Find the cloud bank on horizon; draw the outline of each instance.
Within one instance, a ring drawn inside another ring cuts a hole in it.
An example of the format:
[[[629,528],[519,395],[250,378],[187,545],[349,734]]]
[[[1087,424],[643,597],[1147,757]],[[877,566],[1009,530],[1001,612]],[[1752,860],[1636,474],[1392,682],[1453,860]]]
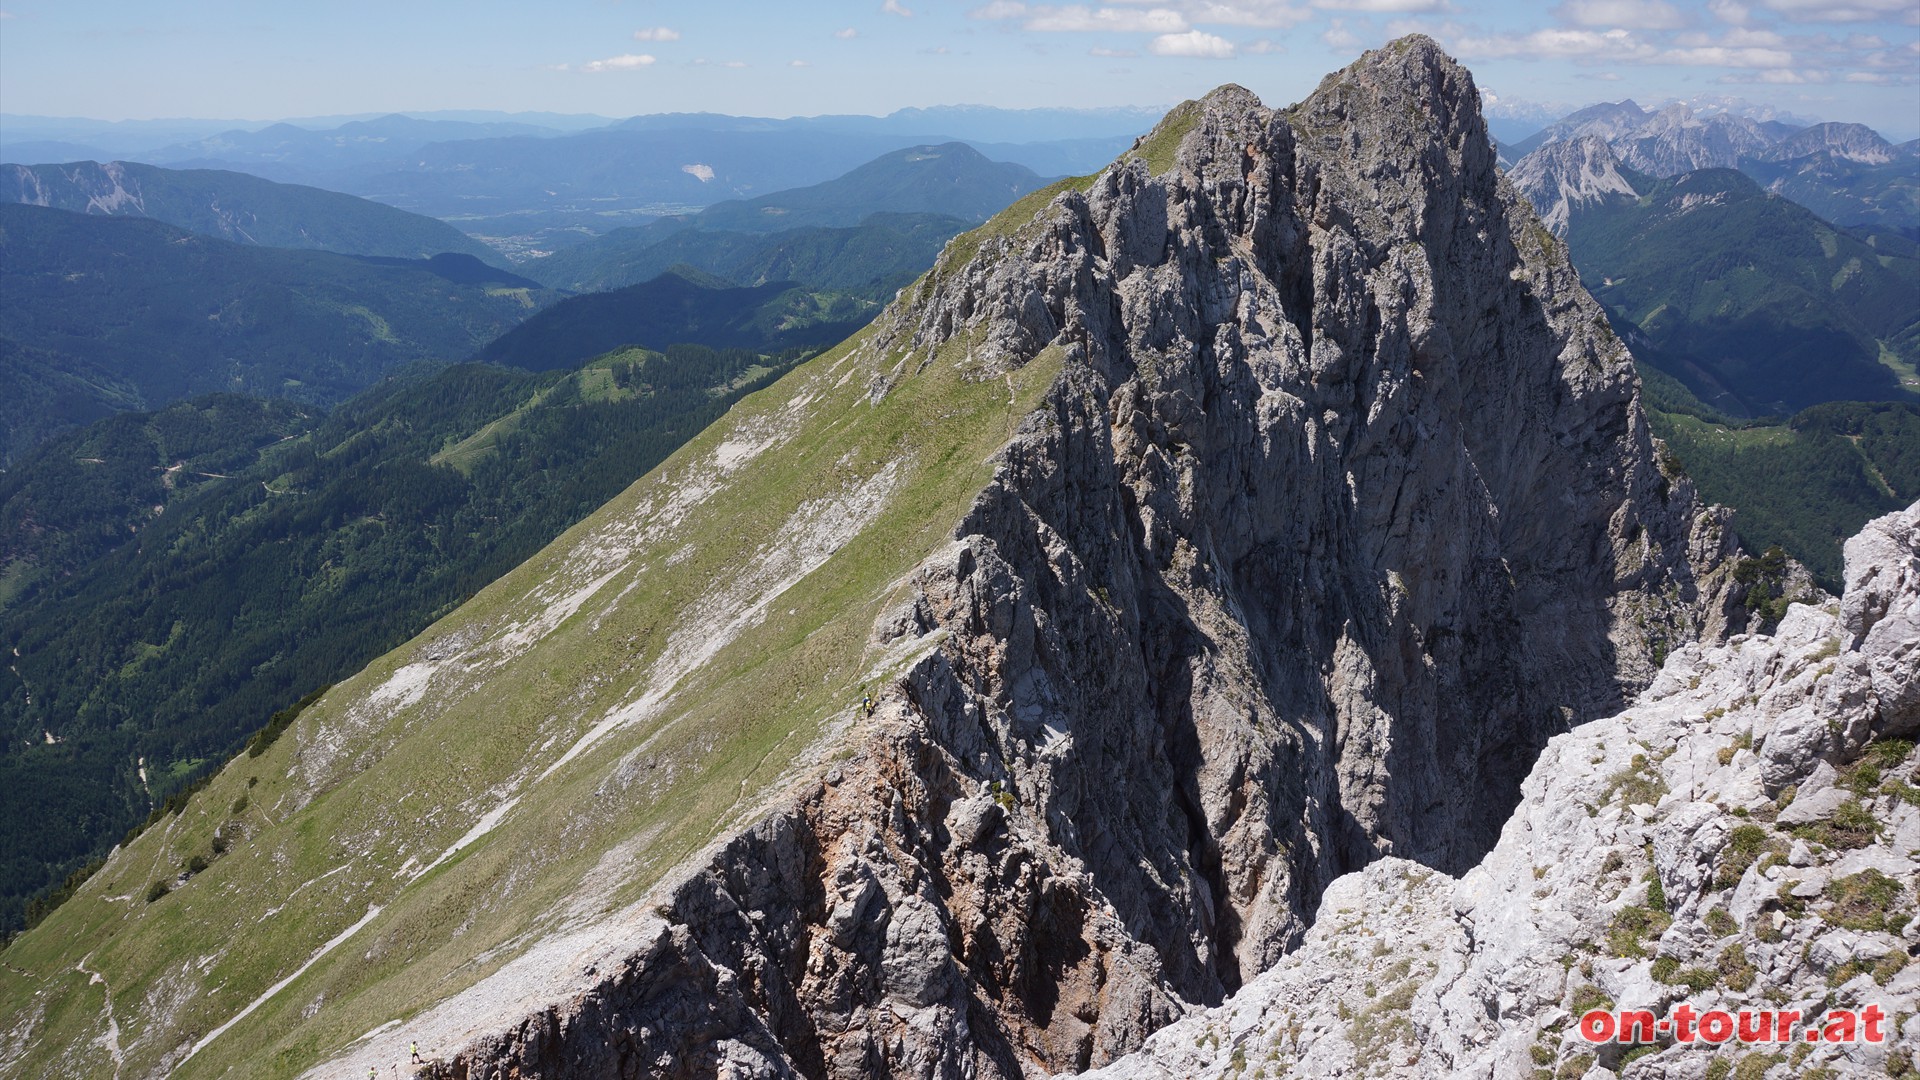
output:
[[[1107,0],[1101,3],[1029,3],[1024,0],[871,0],[815,5],[584,2],[531,10],[507,0],[482,0],[280,10],[217,0],[172,5],[164,16],[134,0],[75,5],[48,0],[9,0],[0,22],[0,96],[8,113],[104,117],[235,116],[256,119],[361,111],[479,108],[630,115],[643,112],[708,111],[780,116],[832,112],[884,113],[900,107],[967,102],[1003,106],[1165,105],[1233,80],[1277,103],[1296,100],[1359,51],[1413,31],[1429,34],[1474,69],[1497,114],[1547,116],[1598,100],[1631,95],[1644,102],[1725,94],[1766,101],[1798,115],[1866,122],[1901,140],[1920,133],[1920,0],[1562,0],[1552,5],[1435,0]]]

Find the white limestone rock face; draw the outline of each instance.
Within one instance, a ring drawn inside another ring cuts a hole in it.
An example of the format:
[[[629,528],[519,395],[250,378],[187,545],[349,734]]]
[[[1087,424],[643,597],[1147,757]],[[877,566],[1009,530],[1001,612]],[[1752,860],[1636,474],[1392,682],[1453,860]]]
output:
[[[1903,1076],[1920,1044],[1920,908],[1920,761],[1909,740],[1920,632],[1920,504],[1872,522],[1846,546],[1848,592],[1838,605],[1794,607],[1776,633],[1678,649],[1653,684],[1626,711],[1555,737],[1524,784],[1522,800],[1487,858],[1456,881],[1401,860],[1384,860],[1330,885],[1303,944],[1221,1006],[1189,1017],[1153,1035],[1142,1050],[1091,1074],[1108,1080],[1272,1076],[1614,1076],[1697,1080],[1706,1076]],[[1887,1043],[1628,1047],[1587,1045],[1574,1030],[1576,1015],[1590,1007],[1647,1008],[1662,1017],[1682,1001],[1697,1010],[1883,1008],[1891,1030]]]
[[[1522,158],[1509,173],[1510,182],[1535,208],[1553,235],[1565,237],[1573,212],[1591,205],[1638,198],[1638,193],[1619,171],[1619,162],[1603,138],[1584,134],[1576,138],[1549,143]]]

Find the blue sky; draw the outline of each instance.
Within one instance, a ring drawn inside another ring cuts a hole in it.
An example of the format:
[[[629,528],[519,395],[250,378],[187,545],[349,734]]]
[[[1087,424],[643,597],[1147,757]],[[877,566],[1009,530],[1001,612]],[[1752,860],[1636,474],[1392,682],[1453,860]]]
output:
[[[124,0],[0,0],[0,112],[112,119],[192,116],[245,119],[460,108],[589,112],[611,116],[693,110],[780,116],[832,112],[884,113],[903,106],[967,103],[1012,106],[1167,105],[1232,80],[1276,104],[1291,103],[1362,50],[1412,30],[1430,33],[1474,70],[1481,86],[1505,105],[1580,104],[1631,96],[1643,103],[1711,94],[1768,102],[1798,114],[1870,123],[1896,139],[1920,136],[1920,0],[1600,0],[1489,4],[1452,0],[1119,0],[1088,4],[1041,4],[1004,0],[862,0],[843,4],[608,1],[536,4],[498,0],[330,0],[326,3],[128,2]]]

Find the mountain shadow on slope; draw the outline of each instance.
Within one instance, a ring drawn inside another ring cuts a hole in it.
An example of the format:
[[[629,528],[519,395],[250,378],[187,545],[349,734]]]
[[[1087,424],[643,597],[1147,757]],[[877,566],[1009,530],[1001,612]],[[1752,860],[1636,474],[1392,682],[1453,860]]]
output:
[[[678,267],[649,281],[607,292],[573,296],[554,304],[486,345],[475,357],[481,361],[540,371],[574,366],[592,357],[630,345],[661,341],[696,341],[715,348],[759,348],[775,350],[823,346],[843,339],[866,324],[881,307],[876,301],[843,294],[819,292],[786,280],[741,288],[690,267]]]
[[[908,280],[930,263],[940,241],[984,220],[1046,182],[1024,166],[990,160],[965,143],[913,146],[886,154],[829,181],[744,200],[720,202],[692,215],[669,217],[642,226],[619,229],[536,262],[528,271],[558,288],[606,288],[645,280],[681,261],[746,285],[787,277],[823,287],[836,287],[850,276],[868,279],[911,268]],[[846,259],[866,267],[877,256],[882,264],[873,273],[850,268]],[[742,234],[770,234],[781,237],[757,242]],[[822,251],[792,259],[794,248]],[[827,230],[861,230],[851,234]]]
[[[755,286],[777,281],[800,281],[811,287],[883,301],[927,269],[948,240],[973,226],[957,218],[938,215],[875,213],[851,227],[801,227],[766,234],[686,228],[661,234],[642,230],[618,230],[592,242],[559,252],[526,268],[555,287],[584,292],[606,290],[648,281],[676,267],[693,268],[733,284]]]

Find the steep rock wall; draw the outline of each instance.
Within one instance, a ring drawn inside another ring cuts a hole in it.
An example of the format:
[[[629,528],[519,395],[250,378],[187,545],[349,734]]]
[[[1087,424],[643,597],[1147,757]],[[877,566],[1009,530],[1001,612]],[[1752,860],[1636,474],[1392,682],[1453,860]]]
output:
[[[1871,522],[1847,546],[1847,589],[1840,604],[1795,605],[1774,633],[1681,648],[1630,709],[1553,739],[1494,851],[1458,880],[1391,858],[1335,882],[1304,945],[1222,1007],[1184,1019],[1098,1074],[1106,1080],[1200,1080],[1241,1076],[1248,1061],[1288,1075],[1496,1077],[1587,1074],[1597,1064],[1628,1080],[1676,1080],[1706,1076],[1907,1076],[1920,1049],[1920,918],[1920,774],[1912,737],[1920,731],[1920,504]],[[1830,1008],[1883,1009],[1885,1042],[1714,1044],[1666,1036],[1646,1046],[1586,1043],[1573,1026],[1586,1008],[1646,1009],[1665,1020],[1684,1002],[1695,1010],[1794,1010],[1804,1030]]]
[[[1065,373],[1013,440],[954,540],[911,575],[904,602],[874,628],[876,648],[923,646],[924,657],[886,687],[856,753],[799,805],[752,829],[663,902],[661,936],[597,989],[435,1068],[449,1076],[1003,1076],[1082,1069],[1115,1058],[1195,1003],[1213,1004],[1299,943],[1326,883],[1387,854],[1458,873],[1491,847],[1541,746],[1572,724],[1613,711],[1647,681],[1668,648],[1739,628],[1730,533],[1661,462],[1638,406],[1631,362],[1553,240],[1498,175],[1468,74],[1418,37],[1365,56],[1292,111],[1273,112],[1234,86],[1184,106],[1109,170],[1023,206],[955,244],[874,335],[876,399],[929,363],[960,363],[984,380],[1061,349]]]

